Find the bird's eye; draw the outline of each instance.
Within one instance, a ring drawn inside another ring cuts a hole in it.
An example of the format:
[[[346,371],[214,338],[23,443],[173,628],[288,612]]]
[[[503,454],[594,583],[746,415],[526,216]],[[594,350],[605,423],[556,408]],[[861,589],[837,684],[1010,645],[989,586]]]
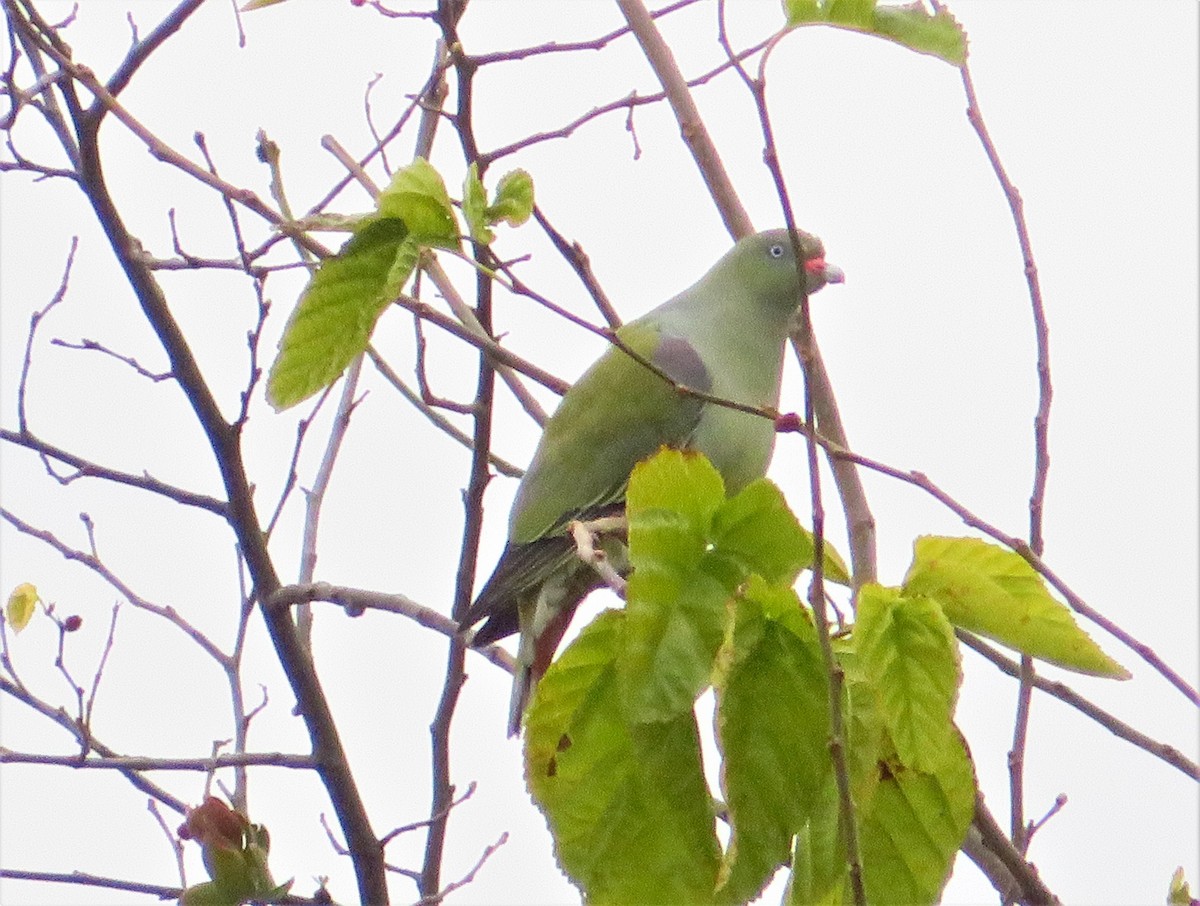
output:
[[[769,247],[768,254],[775,259],[779,259],[784,256],[785,250],[781,244],[774,244]]]

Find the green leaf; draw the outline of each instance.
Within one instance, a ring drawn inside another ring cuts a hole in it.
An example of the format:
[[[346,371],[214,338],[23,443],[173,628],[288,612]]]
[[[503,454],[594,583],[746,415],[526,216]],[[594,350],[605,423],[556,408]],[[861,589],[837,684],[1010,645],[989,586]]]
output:
[[[378,318],[398,291],[396,266],[408,231],[403,220],[386,218],[365,223],[343,246],[334,257],[324,260],[304,291],[288,323],[267,382],[267,399],[278,410],[284,410],[321,390],[337,379],[353,358],[365,349]]]
[[[455,250],[459,249],[459,228],[452,204],[441,176],[429,162],[418,157],[413,163],[395,173],[389,186],[380,193],[378,205],[381,216],[385,218],[398,218],[406,224],[415,241],[422,245],[436,246]]]
[[[848,871],[845,849],[840,836],[840,813],[836,781],[830,771],[825,777],[809,819],[796,835],[793,848],[792,866],[784,901],[789,906],[840,906],[853,900],[849,894]]]
[[[473,161],[464,180],[462,207],[463,215],[468,227],[469,234],[474,241],[489,245],[494,239],[494,232],[488,228],[486,191],[479,177],[477,164]]]
[[[947,755],[934,772],[925,772],[890,762],[880,762],[880,781],[866,808],[860,814],[860,837],[867,901],[873,904],[937,903],[974,814],[976,784],[972,764],[959,735],[952,736]]]
[[[34,615],[40,597],[35,586],[29,583],[22,583],[13,590],[7,601],[5,612],[6,620],[13,628],[18,633],[26,627]]]
[[[1050,595],[1038,573],[1017,553],[977,539],[928,536],[916,539],[913,560],[904,581],[905,594],[933,597],[942,607],[952,624],[988,637],[1024,653],[1077,672],[1125,680],[1131,675],[1119,664],[1107,656],[1076,623],[1069,609]]]
[[[631,728],[625,720],[615,692],[615,659],[622,643],[624,614],[611,610],[601,615],[568,647],[540,681],[529,709],[526,731],[526,774],[532,795],[546,817],[554,837],[558,862],[589,903],[711,903],[719,857],[719,847],[701,762],[697,730],[691,713],[664,722]]]
[[[908,6],[877,6],[874,27],[875,34],[918,52],[937,57],[959,68],[967,61],[967,37],[963,28],[945,8],[931,15],[918,5]]]
[[[209,881],[187,887],[182,893],[179,899],[180,906],[239,906],[247,899],[236,892],[227,891],[223,885],[214,881]]]
[[[919,4],[899,5],[879,5],[873,0],[785,0],[784,8],[788,26],[823,24],[873,35],[892,41],[917,52],[934,56],[956,66],[962,66],[966,60],[967,41],[965,32],[949,12],[943,9],[931,14]]]
[[[869,583],[860,589],[853,633],[859,660],[878,693],[882,717],[896,747],[900,763],[924,771],[934,770],[952,749],[951,738],[958,733],[951,721],[961,679],[958,645],[950,623],[936,602],[926,597],[906,597],[898,590]]]
[[[719,472],[704,455],[663,447],[653,456],[637,465],[632,472],[626,497],[631,529],[634,515],[653,509],[663,509],[679,513],[691,531],[699,537],[706,537],[709,531],[713,514],[725,501],[724,484]]]
[[[773,583],[792,584],[801,570],[812,567],[814,550],[811,534],[799,524],[779,489],[765,478],[753,482],[719,508],[713,519],[711,533],[716,555],[733,561],[744,574],[755,573]],[[825,573],[828,578],[845,584],[848,580],[845,568],[836,552],[826,543]]]
[[[531,216],[534,205],[534,188],[532,178],[525,170],[518,169],[505,174],[498,183],[494,201],[487,209],[487,218],[489,223],[505,222],[514,227],[524,224]]]
[[[388,270],[381,295],[385,301],[389,301],[397,297],[415,269],[420,257],[420,246],[414,237],[410,234],[399,243],[394,260]]]
[[[828,683],[813,626],[791,588],[773,588],[757,576],[752,578],[738,607],[733,642],[744,647],[717,686],[717,739],[723,758],[722,783],[732,834],[718,895],[724,902],[744,902],[754,899],[790,854],[792,836],[808,825],[822,785],[830,769]]]
[[[617,663],[622,697],[630,720],[636,723],[667,720],[691,711],[692,704],[709,682],[714,657],[724,636],[725,604],[731,590],[702,568],[713,513],[724,501],[723,483],[717,470],[703,456],[665,449],[636,467],[631,477],[627,497],[629,560],[634,569],[626,590],[626,639]]]
[[[1170,906],[1194,906],[1196,901],[1192,896],[1183,868],[1178,866],[1170,880],[1166,902]]]
[[[723,638],[728,592],[720,582],[697,571],[680,579],[661,570],[652,571],[636,564],[628,583],[626,608],[627,628],[626,643],[618,662],[622,698],[631,722],[642,723],[669,720],[679,715],[691,713],[693,703],[709,684],[715,656]]]

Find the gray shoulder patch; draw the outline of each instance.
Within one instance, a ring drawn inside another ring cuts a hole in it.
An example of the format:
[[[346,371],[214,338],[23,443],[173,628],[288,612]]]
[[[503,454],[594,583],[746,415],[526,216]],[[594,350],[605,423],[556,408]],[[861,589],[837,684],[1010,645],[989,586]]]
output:
[[[708,370],[699,355],[689,342],[683,339],[669,335],[663,335],[651,359],[652,363],[677,383],[698,391],[706,393],[711,390],[712,382]]]

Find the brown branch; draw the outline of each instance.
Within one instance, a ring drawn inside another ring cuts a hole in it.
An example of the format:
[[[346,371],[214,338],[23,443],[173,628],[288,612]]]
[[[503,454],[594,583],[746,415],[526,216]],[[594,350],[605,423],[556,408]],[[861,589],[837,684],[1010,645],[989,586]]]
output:
[[[291,223],[269,207],[251,190],[233,186],[187,158],[163,142],[125,108],[105,87],[88,67],[74,63],[69,56],[51,44],[42,41],[41,48],[69,74],[72,80],[93,95],[95,102],[86,113],[80,113],[76,126],[80,134],[81,145],[86,138],[95,143],[100,123],[106,113],[111,113],[139,140],[156,159],[175,167],[216,191],[226,198],[252,211],[321,257],[328,257],[329,251],[306,234],[297,231]],[[81,147],[80,177],[86,181],[90,164],[83,158]],[[126,257],[133,258],[136,246],[125,251]]]
[[[102,353],[127,365],[139,375],[155,383],[159,383],[174,377],[169,371],[156,373],[145,368],[133,357],[125,356],[110,349],[97,341],[85,338],[76,343],[69,342],[58,338],[52,338],[50,344],[58,347],[82,351],[93,351]]]
[[[533,211],[534,218],[543,229],[555,247],[571,266],[592,297],[610,329],[615,330],[621,326],[621,319],[591,270],[589,258],[578,242],[570,242],[553,227],[540,208],[535,205]]]
[[[595,107],[563,126],[555,129],[533,133],[519,140],[492,150],[481,155],[481,167],[484,162],[490,163],[542,142],[569,137],[579,128],[592,120],[614,111],[625,110],[631,114],[635,107],[657,103],[667,98],[667,91],[643,95],[632,92],[624,97]],[[730,62],[725,62],[711,70],[686,82],[688,88],[702,85],[731,68]],[[763,48],[766,42],[761,42],[739,53],[737,59],[745,59]]]
[[[997,890],[1005,895],[1014,897],[1031,906],[1052,906],[1061,902],[1041,879],[1035,867],[1025,860],[1024,856],[1015,849],[993,817],[981,793],[977,792],[975,814],[972,829],[978,832],[980,841],[989,852],[1000,860],[1019,886],[1019,890]]]
[[[418,889],[424,899],[440,895],[442,864],[450,808],[455,792],[451,774],[450,751],[451,725],[465,679],[465,646],[460,636],[453,636],[448,647],[446,672],[441,693],[430,728],[431,746],[431,783],[430,822]],[[472,453],[469,476],[463,498],[465,511],[451,618],[459,622],[470,605],[483,522],[483,495],[490,478],[489,459],[496,373],[488,356],[478,356],[478,374],[474,399]],[[457,27],[467,3],[456,0],[439,0],[437,21],[455,73],[457,108],[452,120],[466,162],[477,163],[480,179],[486,170],[486,162],[481,162],[473,123],[473,79],[478,68],[465,56]],[[471,319],[482,335],[492,337],[492,280],[482,272],[477,272],[475,308]],[[440,269],[434,260],[426,269],[444,295],[454,287],[437,279]],[[481,264],[485,262],[486,249],[473,242],[474,258]],[[520,399],[518,385],[510,381],[510,386]],[[465,312],[455,311],[461,319]]]
[[[115,770],[122,771],[168,771],[209,773],[222,768],[251,766],[311,770],[315,768],[314,760],[308,755],[280,753],[234,753],[206,758],[182,758],[135,756],[86,757],[49,755],[41,753],[23,753],[0,747],[0,764],[26,764],[65,767],[75,769]]]
[[[29,329],[27,334],[22,365],[17,392],[17,403],[18,425],[23,434],[28,432],[28,422],[26,404],[29,375],[32,367],[32,351],[38,329],[49,312],[63,301],[69,286],[69,280],[78,246],[78,237],[72,237],[70,246],[60,282],[49,302],[31,316]],[[47,469],[52,473],[47,462]]]
[[[1077,693],[1064,683],[1050,680],[1036,673],[1033,678],[1033,686],[1081,712],[1116,736],[1140,748],[1175,768],[1194,780],[1200,780],[1200,766],[1188,758],[1176,748],[1153,739],[1130,726]],[[1009,676],[1020,678],[1021,666],[975,635],[957,628],[956,634],[962,643],[988,660]]]
[[[571,385],[501,346],[491,337],[481,335],[428,304],[402,295],[395,300],[395,304],[413,313],[485,352],[490,361],[508,366],[531,378],[559,395],[563,395]]]
[[[1200,707],[1200,694],[1180,675],[1162,660],[1152,648],[1134,637],[1089,605],[1077,594],[1057,574],[1024,540],[1008,534],[977,516],[919,471],[904,471],[837,447],[832,444],[827,444],[830,455],[847,459],[874,471],[887,475],[919,488],[932,496],[962,520],[965,524],[982,532],[1018,554],[1056,590],[1061,594],[1071,609],[1098,625],[1144,660],[1190,701]],[[803,430],[790,424],[788,429]]]
[[[856,809],[852,792],[847,750],[846,716],[843,711],[844,672],[833,650],[824,587],[824,512],[816,439],[810,432],[806,437],[806,455],[809,478],[813,549],[812,578],[808,598],[813,611],[824,670],[829,686],[830,753],[838,794],[839,826],[853,899],[857,906],[867,905]],[[763,158],[773,181],[793,247],[798,275],[799,307],[793,341],[800,353],[800,360],[804,373],[804,409],[806,424],[815,424],[817,393],[828,394],[827,405],[836,407],[813,332],[803,261],[791,200],[781,169],[766,97],[765,66],[774,42],[769,42],[761,60],[758,77],[752,79],[739,62],[735,67],[743,79],[753,98],[764,142]],[[720,41],[732,60],[732,53],[725,31],[725,3],[721,0],[718,6]]]
[[[106,759],[123,758],[118,752],[97,740],[94,734],[87,732],[61,708],[44,701],[19,684],[0,676],[0,690],[8,694],[67,730],[80,745]],[[136,769],[113,765],[117,769],[135,788],[165,805],[180,814],[184,813],[189,806],[169,792],[143,777]],[[79,756],[70,756],[78,762]]]
[[[199,9],[204,0],[186,0],[165,17],[146,37],[130,49],[106,84],[107,91],[114,98],[121,93],[141,66],[148,60],[151,54],[169,38],[179,30],[190,16]],[[88,115],[103,116],[102,108],[90,111]]]
[[[19,531],[44,543],[56,551],[67,560],[77,562],[89,569],[103,579],[117,591],[133,606],[166,620],[181,631],[219,664],[225,665],[229,657],[206,636],[170,607],[153,603],[137,594],[96,556],[72,547],[61,540],[50,531],[37,528],[21,519],[6,509],[0,507],[0,516]]]
[[[486,847],[481,854],[474,865],[462,878],[447,885],[435,895],[423,897],[415,906],[429,906],[442,902],[448,894],[472,882],[479,871],[486,862],[500,847],[507,843],[509,837],[508,832],[503,832],[496,842]]]
[[[0,878],[65,884],[123,891],[154,896],[161,900],[177,900],[183,892],[181,888],[137,882],[102,876],[80,871],[65,873],[0,868]],[[333,902],[327,897],[316,897],[308,898],[287,894],[271,902],[285,906],[329,906]]]
[[[182,892],[181,888],[132,881],[102,876],[80,871],[66,873],[58,872],[29,871],[15,869],[0,868],[0,878],[93,887],[149,895],[164,901],[178,899]]]
[[[381,375],[390,384],[410,403],[438,428],[464,447],[471,449],[472,439],[422,399],[420,394],[411,389],[372,346],[368,346],[367,354]],[[493,453],[489,453],[489,462],[502,474],[508,477],[519,478],[524,474],[524,470]]]
[[[737,239],[754,233],[753,225],[740,200],[692,98],[686,81],[679,70],[669,47],[661,35],[641,0],[617,0],[617,4],[630,26],[665,93],[679,123],[683,139],[696,162],[697,166],[729,233]]]
[[[513,62],[536,56],[589,50],[596,51],[601,50],[618,38],[630,33],[631,29],[627,26],[615,30],[593,39],[573,42],[561,42],[551,41],[538,45],[506,51],[475,55],[471,58],[478,67],[499,62]],[[698,0],[680,0],[650,13],[652,19],[656,19],[670,14],[695,3]]]
[[[460,796],[451,801],[448,805],[445,812],[439,815],[413,822],[394,828],[381,837],[381,841],[385,847],[394,839],[406,833],[429,827],[431,823],[472,797],[477,789],[477,783],[472,781],[468,786],[466,791]]]
[[[1038,404],[1034,420],[1034,481],[1029,503],[1030,526],[1029,541],[1031,551],[1040,557],[1044,552],[1043,512],[1050,460],[1048,441],[1049,418],[1053,392],[1050,372],[1048,324],[1021,195],[1009,178],[984,122],[975,91],[968,61],[964,61],[959,69],[968,104],[967,117],[978,136],[1008,202],[1021,250],[1033,317],[1036,346],[1036,370],[1038,381]],[[1028,844],[1026,821],[1024,815],[1024,763],[1034,676],[1033,660],[1023,655],[1012,747],[1008,755],[1011,795],[1011,827],[1014,844],[1024,852]],[[934,11],[941,11],[939,0],[931,0]]]
[[[228,509],[226,502],[165,483],[147,474],[137,475],[99,465],[29,434],[0,428],[0,440],[35,451],[70,466],[77,471],[62,483],[68,483],[79,478],[98,478],[140,489],[157,494],[187,506],[191,506],[206,510],[227,519]]]

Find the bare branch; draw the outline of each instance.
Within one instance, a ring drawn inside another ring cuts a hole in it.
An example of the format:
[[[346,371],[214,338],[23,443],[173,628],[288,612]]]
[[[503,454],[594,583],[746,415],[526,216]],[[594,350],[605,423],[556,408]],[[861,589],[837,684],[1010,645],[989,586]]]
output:
[[[228,509],[225,502],[209,496],[193,492],[167,484],[146,474],[136,475],[98,465],[31,435],[0,428],[0,440],[30,449],[77,469],[75,474],[59,480],[65,483],[81,478],[98,478],[137,488],[163,496],[181,504],[206,510],[227,519]]]
[[[349,616],[358,616],[368,609],[387,611],[407,617],[421,625],[451,638],[457,638],[460,634],[458,621],[412,600],[404,595],[388,594],[319,582],[308,585],[284,586],[277,591],[268,602],[269,607],[285,607],[307,602],[325,601],[343,607]],[[470,649],[511,674],[514,669],[512,657],[499,645],[490,645],[483,648]]]
[[[754,233],[753,225],[741,202],[696,106],[692,99],[688,84],[679,71],[669,47],[661,35],[641,0],[617,0],[618,7],[624,15],[664,90],[679,123],[683,139],[695,159],[697,166],[729,233],[737,239]]]
[[[77,344],[57,338],[53,338],[50,344],[64,348],[86,351],[98,351],[128,365],[138,374],[156,383],[173,378],[171,371],[156,373],[145,368],[134,358],[122,355],[91,339],[81,339]]]
[[[0,747],[0,763],[43,765],[82,769],[129,771],[168,771],[209,773],[223,768],[256,766],[308,770],[313,770],[316,766],[311,756],[285,753],[233,753],[205,758],[181,758],[134,756],[87,757],[49,755],[41,753],[23,753]]]
[[[1174,747],[1150,738],[1097,706],[1062,683],[1034,674],[1032,686],[1075,708],[1118,737],[1125,740],[1155,756],[1195,780],[1200,780],[1200,765],[1192,761]],[[1020,665],[1006,656],[974,634],[961,630],[956,630],[956,635],[964,644],[990,661],[1003,672],[1018,679],[1021,674]]]
[[[380,355],[374,347],[368,346],[367,354],[382,376],[410,403],[437,427],[465,447],[470,448],[473,440],[426,402],[402,380]],[[489,462],[502,474],[508,477],[520,478],[525,471],[493,453],[489,453]]]
[[[97,740],[93,734],[84,732],[83,728],[62,709],[42,700],[20,685],[0,675],[0,690],[15,698],[68,731],[77,742],[87,745],[88,749],[97,753],[104,758],[120,758],[119,753]],[[186,812],[187,804],[145,778],[136,769],[113,766],[135,787],[180,814]],[[78,761],[78,756],[70,756],[71,760]]]

